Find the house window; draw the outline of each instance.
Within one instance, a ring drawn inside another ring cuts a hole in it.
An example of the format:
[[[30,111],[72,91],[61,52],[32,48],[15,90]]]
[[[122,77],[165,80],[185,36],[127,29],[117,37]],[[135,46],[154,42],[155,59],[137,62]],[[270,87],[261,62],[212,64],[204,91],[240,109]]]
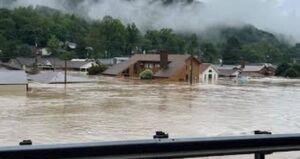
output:
[[[153,64],[149,64],[149,68],[152,69],[153,68]]]
[[[160,64],[156,64],[156,67],[159,68],[160,68]]]
[[[212,70],[209,70],[209,73],[212,73]]]

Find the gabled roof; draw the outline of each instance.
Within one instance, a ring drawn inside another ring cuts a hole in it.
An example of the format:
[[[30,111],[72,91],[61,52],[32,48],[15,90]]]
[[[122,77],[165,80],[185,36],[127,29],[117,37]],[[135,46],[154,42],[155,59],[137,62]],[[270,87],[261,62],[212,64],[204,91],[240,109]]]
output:
[[[68,66],[67,65],[68,68],[79,69],[83,66],[91,62],[83,61],[69,61],[67,62]]]
[[[139,61],[150,62],[160,62],[160,55],[158,54],[136,54],[129,59],[129,60],[122,63],[117,64],[104,71],[103,74],[108,75],[118,75],[120,74],[131,66]],[[161,70],[155,73],[154,77],[169,77],[175,74],[181,68],[182,68],[188,58],[190,58],[190,55],[185,55],[169,54],[168,57],[169,64],[167,68]]]
[[[218,69],[213,65],[209,63],[202,63],[200,66],[200,74],[202,74],[204,72],[210,67],[215,70],[215,71],[219,73]]]
[[[0,70],[0,85],[24,85],[28,83],[25,71],[16,71],[4,70]]]
[[[19,65],[8,63],[1,63],[0,61],[0,67],[2,67],[6,69],[7,70],[22,70],[22,66],[21,68]]]
[[[17,57],[16,60],[20,65],[24,65],[29,66],[34,64],[35,60],[34,58],[19,57]]]
[[[242,70],[242,71],[247,72],[258,72],[262,70],[262,69],[266,67],[264,65],[258,66],[254,66],[246,65]]]
[[[218,69],[220,77],[221,76],[228,77],[235,76],[235,74],[239,72],[239,70],[233,69]]]
[[[230,70],[234,69],[238,67],[237,65],[215,65],[215,66],[219,71],[219,69],[226,70]]]
[[[38,58],[38,65],[47,66],[57,68],[64,68],[65,66],[65,61],[55,57],[50,57],[48,58]],[[91,62],[85,61],[67,61],[67,67],[70,68],[75,69],[79,69],[83,66]],[[15,59],[17,60],[17,62],[21,65],[32,66],[34,64],[35,60],[34,58],[29,58],[19,57]]]

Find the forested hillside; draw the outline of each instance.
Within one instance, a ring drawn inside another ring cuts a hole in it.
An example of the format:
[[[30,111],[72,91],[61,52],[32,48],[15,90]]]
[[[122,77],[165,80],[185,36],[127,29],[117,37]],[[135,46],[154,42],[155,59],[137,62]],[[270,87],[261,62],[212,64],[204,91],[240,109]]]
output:
[[[38,7],[36,8],[29,7],[25,8],[17,8],[13,10],[4,9],[0,9],[0,59],[5,61],[18,56],[22,56],[27,57],[32,56],[32,50],[36,42],[40,48],[48,47],[48,50],[53,52],[52,56],[59,56],[63,43],[67,41],[76,43],[78,46],[73,53],[73,57],[84,58],[87,56],[90,58],[100,58],[118,56],[129,56],[133,53],[158,49],[166,50],[170,52],[183,54],[192,53],[201,57],[204,62],[218,63],[219,59],[223,59],[224,63],[238,63],[242,60],[250,62],[268,62],[277,63],[285,61],[288,62],[295,58],[300,58],[300,44],[292,45],[282,40],[280,40],[274,35],[265,31],[260,30],[250,25],[236,28],[232,27],[217,27],[209,31],[216,34],[201,34],[196,32],[176,33],[170,28],[166,28],[158,30],[150,30],[143,32],[133,24],[124,24],[120,20],[107,16],[100,20],[89,20],[78,17],[74,15],[64,14],[56,10],[45,7]]]

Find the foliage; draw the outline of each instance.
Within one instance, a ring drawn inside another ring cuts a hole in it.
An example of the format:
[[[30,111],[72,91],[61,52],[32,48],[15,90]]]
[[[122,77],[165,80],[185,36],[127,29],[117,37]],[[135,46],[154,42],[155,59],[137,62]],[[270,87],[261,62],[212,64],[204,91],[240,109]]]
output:
[[[284,63],[280,64],[277,68],[276,72],[276,76],[280,76],[284,77],[295,78],[300,77],[300,65],[298,64],[292,64],[292,65],[287,63]]]
[[[287,70],[292,67],[291,66],[291,65],[287,63],[283,63],[281,64],[277,67],[275,75],[278,76],[284,76],[286,71]]]
[[[148,69],[145,70],[139,74],[139,77],[144,80],[148,80],[153,79],[153,75],[154,75],[152,70]]]
[[[51,53],[52,55],[57,56],[58,56],[61,49],[59,38],[58,40],[55,35],[51,35],[51,36],[47,43],[47,51]]]
[[[225,64],[234,64],[238,63],[242,60],[250,62],[265,62],[276,63],[289,62],[300,58],[300,44],[292,45],[280,40],[272,34],[258,29],[250,25],[242,27],[225,27],[213,28],[213,33],[218,32],[218,36],[208,33],[200,36],[195,34],[183,32],[179,33],[175,33],[172,29],[167,28],[163,28],[159,30],[148,30],[141,32],[135,24],[124,24],[118,19],[108,16],[98,20],[88,20],[69,14],[64,14],[56,10],[45,7],[37,6],[39,7],[22,7],[11,10],[5,9],[0,9],[0,50],[2,50],[0,60],[6,60],[20,56],[28,57],[32,56],[32,49],[37,42],[39,48],[47,48],[55,57],[63,56],[61,43],[68,41],[77,44],[77,48],[73,50],[72,55],[81,58],[85,58],[89,57],[96,58],[108,58],[118,56],[128,56],[138,52],[155,50],[159,49],[178,54],[193,54],[202,57],[204,62],[218,63],[221,57]],[[81,0],[76,0],[75,6],[81,2]]]
[[[284,76],[287,77],[291,78],[295,78],[299,77],[299,73],[293,68],[289,68],[288,71],[287,69]]]
[[[105,71],[108,67],[107,65],[93,65],[92,67],[88,69],[88,75],[96,75],[100,74]]]
[[[242,59],[241,44],[239,40],[235,37],[230,37],[226,42],[224,45],[224,47],[222,53],[223,58],[223,62],[227,64],[232,64],[239,63]]]
[[[212,43],[206,42],[201,45],[201,50],[203,54],[202,57],[203,62],[210,63],[217,63],[220,61],[218,60],[222,58],[221,57],[220,53],[217,50],[215,46]]]

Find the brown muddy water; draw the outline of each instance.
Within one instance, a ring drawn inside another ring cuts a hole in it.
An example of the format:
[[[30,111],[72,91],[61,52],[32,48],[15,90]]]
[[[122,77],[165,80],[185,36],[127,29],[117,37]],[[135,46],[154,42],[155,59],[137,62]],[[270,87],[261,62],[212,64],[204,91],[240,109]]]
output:
[[[300,133],[300,81],[258,81],[245,84],[236,84],[230,81],[224,82],[215,85],[203,84],[196,84],[192,86],[185,83],[169,83],[145,82],[103,77],[98,77],[98,83],[88,84],[70,84],[65,89],[63,85],[29,84],[33,91],[26,94],[22,93],[0,93],[0,146],[13,145],[24,139],[31,139],[36,144],[73,143],[139,139],[151,139],[155,131],[160,130],[168,132],[171,138],[182,137],[197,137],[243,135],[252,134],[253,130],[268,130],[276,134],[281,133]],[[300,153],[280,153],[271,155],[267,158],[300,158]],[[254,158],[252,156],[222,157],[216,158]]]

